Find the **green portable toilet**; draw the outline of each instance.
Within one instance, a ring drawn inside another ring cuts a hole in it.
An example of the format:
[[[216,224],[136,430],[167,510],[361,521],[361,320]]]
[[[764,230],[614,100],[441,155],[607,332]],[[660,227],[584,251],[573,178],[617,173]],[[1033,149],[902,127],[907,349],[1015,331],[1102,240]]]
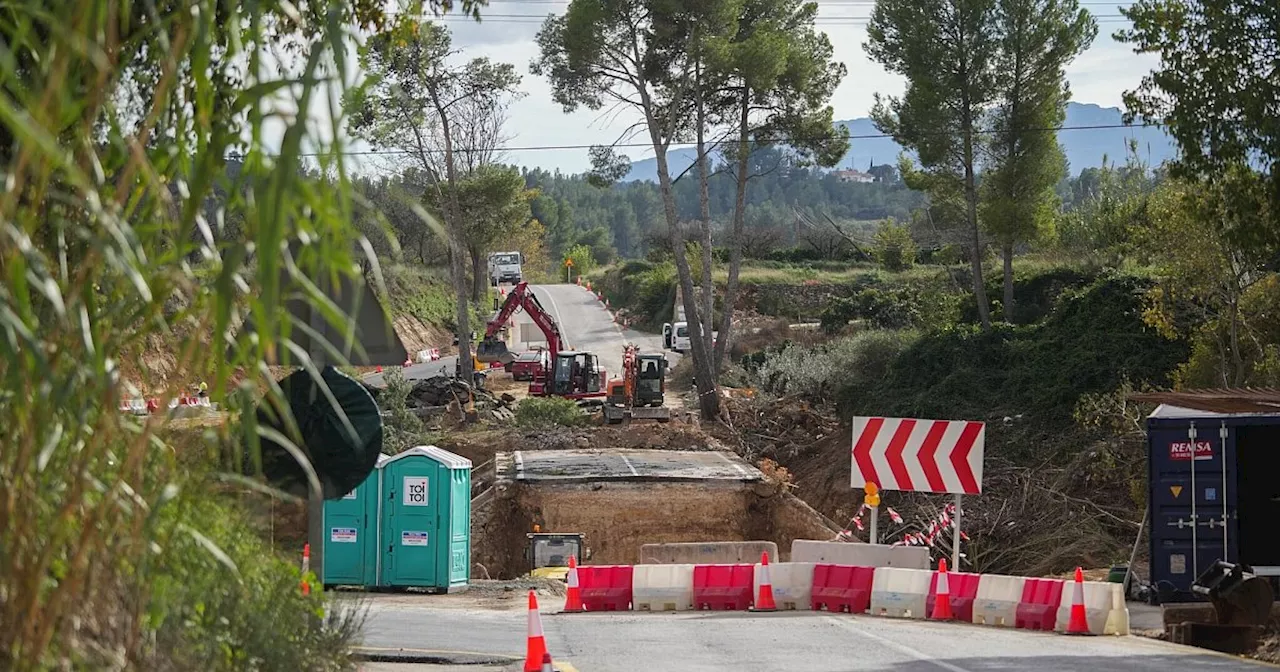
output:
[[[379,454],[375,468],[365,480],[339,500],[326,500],[323,507],[325,537],[324,544],[323,584],[327,586],[342,585],[372,587],[377,585],[378,510],[382,465],[390,458]]]
[[[470,515],[471,461],[434,446],[418,446],[391,457],[382,466],[379,556],[379,585],[387,587],[423,587],[445,592],[460,590],[468,586],[470,569]]]

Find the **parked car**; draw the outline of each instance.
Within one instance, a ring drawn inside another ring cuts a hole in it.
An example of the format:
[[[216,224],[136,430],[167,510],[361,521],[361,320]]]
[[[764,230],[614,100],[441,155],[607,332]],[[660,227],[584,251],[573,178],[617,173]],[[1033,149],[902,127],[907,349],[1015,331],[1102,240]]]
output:
[[[548,368],[549,364],[547,353],[543,349],[521,353],[511,364],[510,373],[515,381],[531,381]]]

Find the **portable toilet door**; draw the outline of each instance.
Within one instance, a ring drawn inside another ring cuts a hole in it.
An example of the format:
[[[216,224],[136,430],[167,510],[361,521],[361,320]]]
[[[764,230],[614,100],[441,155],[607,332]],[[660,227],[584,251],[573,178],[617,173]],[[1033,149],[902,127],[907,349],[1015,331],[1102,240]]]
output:
[[[441,587],[452,591],[461,590],[469,584],[470,572],[470,535],[471,461],[433,446],[426,449],[440,464],[443,483],[447,484],[449,500],[449,509],[446,514],[447,529],[441,529],[441,538],[449,540],[442,559],[447,572],[447,582],[441,581]]]
[[[379,553],[382,560],[379,585],[390,587],[421,587],[448,590],[459,581],[464,585],[469,574],[469,497],[470,461],[433,446],[419,446],[403,452],[387,460],[383,468],[382,505],[382,536]],[[465,504],[457,505],[458,493],[464,493]]]
[[[380,467],[387,457],[379,456],[378,463],[367,479],[340,499],[326,501],[323,506],[325,536],[324,541],[324,558],[322,583],[327,586],[344,585],[367,587],[377,585],[376,566],[376,505],[379,494]]]

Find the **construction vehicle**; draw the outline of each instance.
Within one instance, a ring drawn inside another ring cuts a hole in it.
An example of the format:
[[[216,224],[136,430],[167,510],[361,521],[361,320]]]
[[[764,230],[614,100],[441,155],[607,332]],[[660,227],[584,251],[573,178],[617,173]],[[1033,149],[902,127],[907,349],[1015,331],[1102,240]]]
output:
[[[491,253],[488,258],[488,268],[490,284],[495,287],[503,283],[518,283],[522,281],[522,268],[523,254],[517,251]]]
[[[530,577],[539,578],[548,578],[564,580],[568,571],[568,563],[571,556],[576,558],[579,563],[590,559],[591,551],[585,545],[585,535],[577,533],[548,533],[536,531],[527,535],[529,543],[524,552],[525,559],[529,562]]]
[[[616,424],[636,419],[651,419],[667,423],[670,419],[670,411],[664,405],[665,375],[668,364],[664,355],[656,353],[640,354],[637,345],[627,345],[624,350],[622,370],[622,379],[611,381],[603,412],[606,422]]]
[[[506,344],[499,336],[512,316],[521,309],[528,313],[545,337],[549,368],[544,367],[541,372],[536,372],[528,387],[530,396],[558,396],[576,400],[605,396],[606,373],[597,356],[589,352],[570,351],[560,329],[550,315],[541,305],[536,296],[526,282],[519,282],[508,294],[496,316],[488,323],[484,337],[477,345],[476,358],[481,363],[500,362],[504,365],[514,362],[517,356],[509,350]]]

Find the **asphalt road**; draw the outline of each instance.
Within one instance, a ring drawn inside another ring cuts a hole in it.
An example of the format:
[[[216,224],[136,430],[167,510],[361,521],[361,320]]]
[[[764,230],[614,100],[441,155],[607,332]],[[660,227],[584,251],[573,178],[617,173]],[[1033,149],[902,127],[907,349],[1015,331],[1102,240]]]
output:
[[[544,599],[542,621],[551,654],[581,672],[635,672],[639,670],[662,670],[666,672],[838,672],[861,671],[935,672],[988,672],[1017,670],[1111,672],[1191,670],[1268,670],[1273,666],[1135,636],[1075,638],[1057,634],[948,623],[804,612],[757,614],[742,612],[707,612],[584,614],[557,615]],[[366,646],[387,650],[449,651],[518,658],[523,654],[526,613],[520,609],[500,610],[431,608],[433,597],[423,596],[419,604],[372,604],[366,626]]]
[[[661,351],[661,336],[623,329],[613,321],[612,315],[594,295],[577,284],[533,285],[534,293],[559,326],[571,349],[591,352],[600,356],[609,378],[620,374],[623,347],[628,343],[634,343],[646,351]],[[433,362],[415,364],[401,369],[407,380],[420,380],[440,375],[442,370],[451,377],[456,369],[457,356],[447,356]],[[532,320],[523,310],[515,315],[517,339],[521,329],[518,325],[522,323],[532,324]],[[371,374],[363,378],[366,383],[376,386],[384,385],[382,374]],[[673,365],[679,356],[674,353],[667,353]],[[518,342],[513,349],[518,352],[526,348]],[[477,334],[483,333],[483,325],[476,325]]]

